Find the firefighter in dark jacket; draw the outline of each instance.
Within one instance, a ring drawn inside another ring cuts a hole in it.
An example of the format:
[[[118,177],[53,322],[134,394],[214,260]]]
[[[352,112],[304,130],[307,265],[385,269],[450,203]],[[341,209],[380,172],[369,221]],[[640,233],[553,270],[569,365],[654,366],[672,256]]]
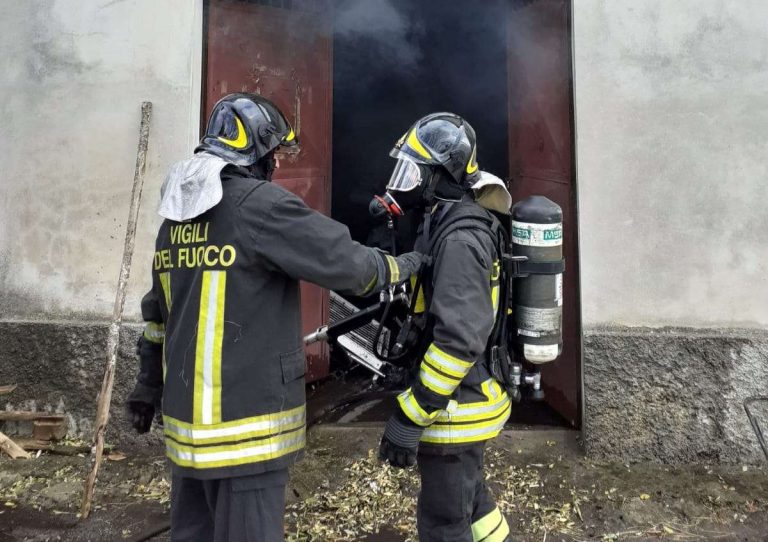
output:
[[[484,481],[483,456],[485,443],[499,434],[510,414],[511,402],[503,387],[492,377],[487,361],[489,339],[498,316],[500,265],[498,221],[489,210],[508,215],[512,200],[503,181],[478,169],[474,129],[463,119],[451,113],[436,113],[422,118],[402,137],[391,153],[398,160],[387,188],[387,195],[401,211],[424,209],[426,218],[416,242],[416,249],[430,256],[431,263],[421,271],[414,309],[419,321],[419,338],[412,350],[416,370],[411,387],[398,396],[398,409],[387,423],[380,447],[380,457],[396,467],[407,467],[417,462],[422,484],[417,511],[419,542],[504,542],[509,540],[509,528]]]
[[[159,214],[165,218],[157,235],[152,274],[152,287],[141,303],[146,326],[139,346],[141,370],[127,405],[138,432],[148,431],[161,398],[166,450],[172,469],[171,508],[171,540],[176,541],[238,541],[269,542],[283,540],[284,495],[289,466],[296,461],[305,445],[305,358],[301,334],[299,280],[305,280],[336,291],[364,296],[406,279],[420,266],[421,257],[411,252],[396,258],[353,242],[346,227],[307,207],[298,197],[269,181],[276,166],[275,152],[279,147],[296,145],[296,135],[279,108],[259,95],[241,93],[227,96],[214,106],[205,135],[192,158],[173,165],[162,188]]]

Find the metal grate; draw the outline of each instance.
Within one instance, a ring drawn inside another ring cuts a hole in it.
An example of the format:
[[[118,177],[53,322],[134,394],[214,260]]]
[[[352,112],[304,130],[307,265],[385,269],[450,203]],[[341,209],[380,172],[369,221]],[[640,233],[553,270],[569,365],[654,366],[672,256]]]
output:
[[[338,337],[337,342],[348,354],[351,359],[375,373],[384,376],[380,369],[384,363],[373,354],[373,342],[379,325],[377,321],[373,321],[349,333]],[[331,291],[330,296],[330,322],[334,323],[355,313],[358,309],[339,295]],[[381,334],[380,345],[385,346],[389,344],[390,330],[384,327]]]

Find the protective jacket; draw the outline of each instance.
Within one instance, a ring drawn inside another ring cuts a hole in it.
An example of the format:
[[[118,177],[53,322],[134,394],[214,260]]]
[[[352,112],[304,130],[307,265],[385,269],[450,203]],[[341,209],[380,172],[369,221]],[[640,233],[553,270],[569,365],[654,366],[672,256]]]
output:
[[[486,360],[489,339],[498,311],[500,270],[498,244],[498,220],[488,211],[476,203],[470,195],[455,203],[440,203],[433,212],[428,231],[422,231],[416,245],[418,251],[430,254],[432,263],[422,273],[415,312],[422,312],[418,372],[411,387],[397,397],[403,413],[414,423],[425,428],[419,448],[423,453],[435,448],[462,446],[487,440],[498,435],[509,416],[511,405],[508,395],[490,373]]]
[[[164,380],[162,405],[167,455],[172,462],[175,475],[204,479],[247,475],[284,468],[292,463],[305,445],[305,356],[301,337],[300,280],[306,280],[332,290],[361,295],[399,280],[396,259],[354,242],[344,226],[308,208],[299,198],[276,184],[254,179],[246,169],[226,164],[221,171],[222,200],[199,215],[183,222],[165,219],[156,239],[151,289],[141,306],[147,324],[144,339],[155,344],[162,355]],[[193,175],[196,168],[183,168]]]

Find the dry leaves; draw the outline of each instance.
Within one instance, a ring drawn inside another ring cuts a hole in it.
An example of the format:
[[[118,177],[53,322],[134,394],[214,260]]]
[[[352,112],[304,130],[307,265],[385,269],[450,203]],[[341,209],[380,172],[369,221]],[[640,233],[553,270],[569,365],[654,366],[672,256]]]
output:
[[[379,533],[384,528],[401,534],[407,541],[414,542],[416,538],[416,500],[419,484],[418,476],[414,470],[395,469],[382,464],[377,460],[373,451],[369,451],[368,456],[351,464],[345,471],[347,476],[338,488],[331,490],[326,484],[309,497],[288,507],[287,515],[290,526],[287,542],[336,542],[361,540],[368,534]],[[551,469],[549,465],[531,465],[525,468],[512,465],[509,457],[497,450],[488,450],[486,454],[486,478],[500,508],[507,517],[519,521],[518,529],[528,533],[573,533],[576,521],[581,521],[580,503],[587,498],[571,489],[569,502],[555,503],[542,500],[543,483],[538,469]]]
[[[356,461],[344,470],[348,476],[337,489],[330,491],[328,487],[322,488],[306,499],[288,507],[287,517],[291,527],[287,536],[287,542],[335,542],[359,540],[366,534],[378,533],[384,527],[402,534],[410,542],[416,541],[415,498],[419,481],[415,471],[392,468],[379,462],[372,449],[366,458]]]
[[[164,477],[154,477],[149,483],[136,485],[131,495],[132,496],[147,500],[153,500],[163,504],[169,503],[170,499],[170,482]]]

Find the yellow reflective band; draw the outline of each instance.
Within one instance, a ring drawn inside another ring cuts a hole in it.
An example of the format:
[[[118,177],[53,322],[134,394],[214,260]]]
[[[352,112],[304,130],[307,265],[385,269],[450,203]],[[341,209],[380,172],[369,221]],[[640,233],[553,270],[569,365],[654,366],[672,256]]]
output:
[[[222,419],[221,404],[222,382],[221,383],[222,367],[222,348],[224,328],[224,315],[226,284],[226,272],[220,270],[220,282],[219,286],[220,292],[216,300],[215,327],[215,332],[213,346],[212,368],[210,378],[211,384],[212,418],[211,423],[220,423]]]
[[[226,283],[226,271],[205,271],[203,274],[200,301],[200,306],[197,329],[197,336],[194,385],[193,420],[195,424],[214,424],[221,421],[221,351],[224,323],[224,306]]]
[[[412,294],[416,296],[416,299],[414,309],[414,314],[422,314],[426,311],[426,306],[423,287],[420,288],[418,292],[415,292],[417,277],[417,275],[412,275],[410,279]]]
[[[295,134],[293,129],[291,129],[289,133],[284,139],[285,142],[289,142],[294,140],[295,138]]]
[[[506,542],[510,533],[510,529],[506,520],[502,515],[502,523],[497,530],[492,533],[485,539],[481,542]]]
[[[472,524],[472,530],[473,542],[487,542],[487,537],[499,529],[505,521],[505,520],[498,507],[495,508],[495,509]]]
[[[416,128],[414,128],[410,133],[407,138],[406,144],[423,157],[427,159],[432,159],[432,157],[428,150],[424,147],[417,137]]]
[[[463,379],[469,371],[473,364],[450,355],[441,350],[433,343],[426,352],[425,357],[435,368],[449,375],[454,376],[459,379]]]
[[[164,273],[159,273],[158,277],[162,288],[166,304],[166,308],[170,316],[172,298],[171,300],[170,272],[162,272]]]
[[[378,280],[378,278],[377,274],[374,274],[372,278],[368,284],[365,288],[362,293],[365,294],[371,291],[372,289],[376,284]]]
[[[246,132],[242,123],[238,116],[234,116],[238,132],[235,139],[229,139],[222,137],[217,137],[220,141],[234,148],[239,149],[244,149],[248,145],[248,141]]]
[[[442,423],[442,416],[424,431],[421,441],[429,443],[442,444],[456,444],[482,441],[491,439],[498,435],[503,428],[511,412],[511,404],[507,403],[500,415],[493,419],[471,424],[454,424],[453,412],[446,423]]]
[[[474,145],[472,153],[470,159],[466,167],[466,174],[472,174],[478,170],[478,165],[476,161],[476,145]]]
[[[225,442],[238,441],[262,436],[279,434],[305,425],[306,409],[303,405],[296,408],[280,412],[210,425],[198,425],[180,421],[166,415],[163,416],[165,435],[174,440],[185,444],[208,445]]]
[[[165,330],[163,323],[147,322],[143,333],[143,337],[150,342],[157,344],[161,344],[164,342]]]
[[[492,272],[491,275],[491,281],[498,281],[500,277],[501,271],[499,259],[494,261]]]
[[[400,278],[400,274],[399,267],[395,258],[389,255],[385,255],[389,267],[390,273],[390,284],[394,284],[398,283]]]
[[[472,149],[472,156],[469,157],[469,162],[467,162],[467,173],[471,174],[477,171],[477,144]]]
[[[411,388],[409,388],[404,392],[399,394],[397,400],[402,410],[411,421],[421,426],[427,426],[433,422],[440,414],[440,410],[435,411],[431,414],[429,414],[419,405],[414,396]]]
[[[452,394],[458,386],[461,380],[455,380],[439,373],[426,363],[422,362],[420,369],[419,376],[420,380],[427,388],[440,395],[448,396]]]
[[[495,260],[493,266],[490,279],[492,304],[494,315],[494,323],[496,320],[498,315],[499,301],[500,285],[499,281],[501,273],[501,269],[499,260]]]
[[[481,384],[482,391],[487,400],[477,402],[458,404],[450,413],[442,412],[435,422],[445,425],[445,424],[458,423],[477,421],[492,421],[503,415],[508,406],[510,406],[510,399],[495,379],[491,378]]]
[[[204,469],[233,466],[276,459],[304,448],[306,437],[304,427],[299,430],[264,439],[236,444],[204,447],[194,447],[179,444],[166,438],[166,452],[169,459],[179,466]]]
[[[474,422],[496,420],[498,417],[503,416],[506,410],[510,405],[510,401],[505,394],[504,398],[497,403],[489,404],[484,404],[483,406],[469,407],[469,405],[459,405],[455,411],[451,413],[450,418],[446,416],[441,416],[436,422],[445,423]]]

